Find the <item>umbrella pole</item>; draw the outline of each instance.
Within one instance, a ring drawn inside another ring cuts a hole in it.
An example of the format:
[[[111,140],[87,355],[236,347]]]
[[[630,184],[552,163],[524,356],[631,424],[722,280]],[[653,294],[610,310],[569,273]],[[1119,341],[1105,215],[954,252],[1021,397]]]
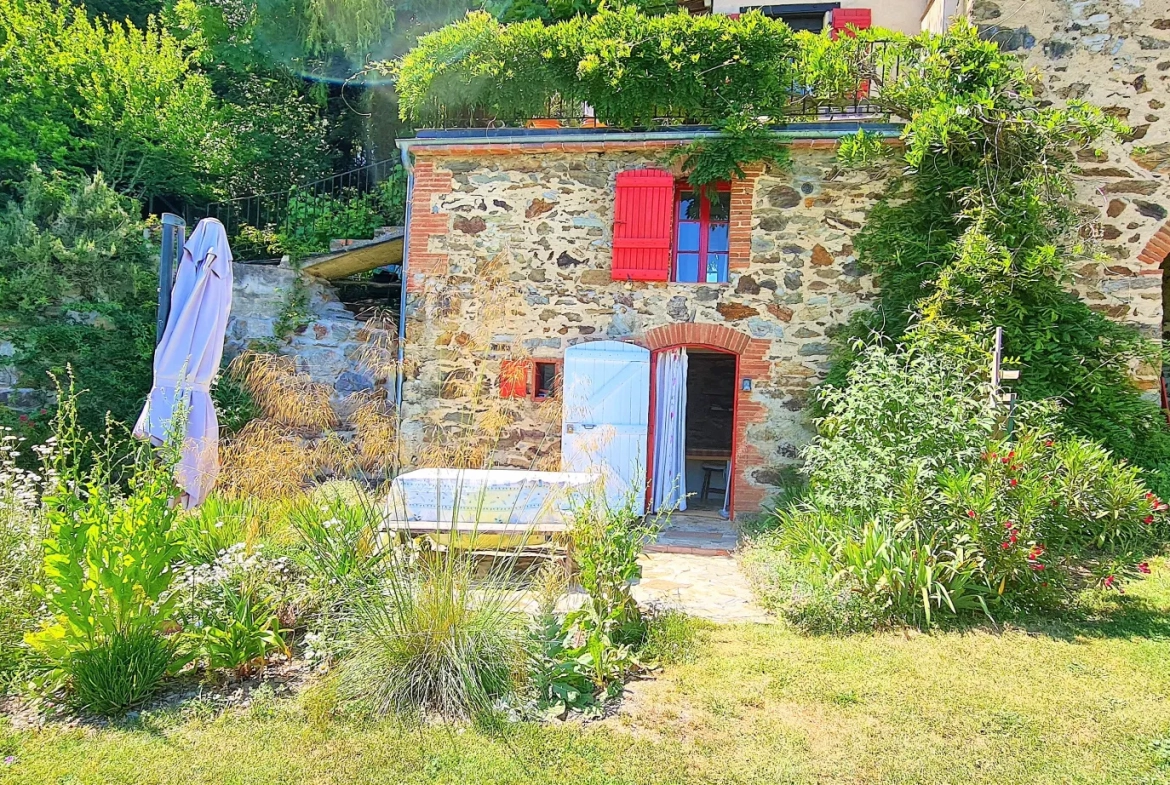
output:
[[[172,213],[163,213],[161,217],[162,227],[162,237],[159,272],[158,307],[156,334],[156,346],[161,342],[169,315],[171,290],[173,285],[175,261],[179,251],[184,245],[186,224],[180,216]]]

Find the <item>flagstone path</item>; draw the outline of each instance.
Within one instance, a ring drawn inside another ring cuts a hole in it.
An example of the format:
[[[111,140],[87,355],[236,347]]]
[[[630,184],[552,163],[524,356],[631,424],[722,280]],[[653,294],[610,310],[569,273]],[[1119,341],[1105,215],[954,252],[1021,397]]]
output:
[[[746,577],[739,570],[734,557],[722,555],[699,555],[676,553],[647,553],[640,559],[643,569],[642,579],[634,586],[633,594],[640,604],[654,604],[683,611],[690,615],[721,623],[755,622],[768,623],[774,620],[757,605]]]

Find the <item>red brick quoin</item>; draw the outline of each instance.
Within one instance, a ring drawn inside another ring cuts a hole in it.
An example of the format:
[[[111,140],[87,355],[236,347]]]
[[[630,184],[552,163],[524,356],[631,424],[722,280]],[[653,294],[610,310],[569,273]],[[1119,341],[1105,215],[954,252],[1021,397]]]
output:
[[[755,392],[745,392],[741,389],[740,380],[747,377],[757,383],[770,377],[771,366],[766,358],[771,341],[753,338],[737,330],[718,324],[677,323],[648,330],[640,342],[652,351],[679,346],[700,345],[726,351],[739,357],[739,376],[736,380],[736,415],[734,439],[735,475],[732,479],[735,512],[757,512],[770,490],[752,481],[753,472],[767,467],[767,457],[748,440],[748,427],[766,422],[767,412],[763,405],[753,398]]]
[[[451,171],[436,171],[434,161],[420,160],[413,167],[414,178],[409,233],[409,267],[407,285],[408,291],[413,293],[423,291],[427,277],[445,275],[448,268],[448,258],[446,253],[439,253],[431,250],[431,238],[446,236],[449,229],[449,214],[438,212],[433,203],[435,196],[450,194],[453,189],[453,180]]]
[[[1138,257],[1139,261],[1143,263],[1158,266],[1170,255],[1170,222],[1167,222],[1153,235]]]

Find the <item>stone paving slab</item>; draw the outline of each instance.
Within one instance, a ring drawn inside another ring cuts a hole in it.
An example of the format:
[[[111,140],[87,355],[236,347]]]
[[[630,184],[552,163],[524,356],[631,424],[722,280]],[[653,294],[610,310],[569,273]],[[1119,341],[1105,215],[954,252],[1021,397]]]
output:
[[[640,604],[655,604],[683,611],[690,615],[720,623],[754,622],[770,623],[774,620],[757,605],[746,577],[741,573],[734,557],[719,555],[698,555],[678,553],[647,553],[640,560],[643,571],[642,579],[634,586],[633,593]]]

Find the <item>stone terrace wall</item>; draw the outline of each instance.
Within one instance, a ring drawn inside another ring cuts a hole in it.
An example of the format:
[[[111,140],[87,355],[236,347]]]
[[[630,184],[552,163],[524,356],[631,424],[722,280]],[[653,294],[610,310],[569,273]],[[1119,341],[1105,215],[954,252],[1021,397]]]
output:
[[[662,328],[673,325],[718,325],[735,331],[751,341],[743,374],[755,377],[751,393],[740,393],[740,411],[746,420],[739,457],[740,482],[736,487],[737,509],[755,509],[778,481],[777,468],[796,462],[799,449],[811,436],[803,411],[810,388],[826,373],[831,331],[874,297],[873,284],[856,263],[850,239],[884,189],[881,176],[837,168],[831,144],[798,145],[790,172],[755,172],[733,190],[731,282],[725,285],[613,282],[611,276],[614,183],[618,170],[657,165],[663,151],[619,149],[576,153],[514,150],[505,155],[466,151],[441,156],[418,148],[410,252],[413,321],[409,327],[408,360],[417,367],[406,385],[403,435],[418,445],[430,428],[441,428],[472,403],[444,381],[469,374],[451,345],[482,326],[471,288],[483,264],[496,259],[513,294],[493,330],[491,364],[510,355],[557,359],[574,343],[607,338],[661,345]],[[559,426],[540,425],[532,403],[499,457],[501,462],[527,467],[542,455],[556,454]],[[439,279],[445,282],[441,319],[423,305],[425,289]]]
[[[369,343],[362,325],[338,298],[334,288],[325,282],[306,275],[310,323],[302,330],[284,340],[275,341],[274,327],[287,306],[297,273],[289,267],[235,263],[233,267],[233,299],[225,345],[225,355],[232,357],[251,347],[275,344],[279,353],[296,357],[298,369],[308,374],[315,381],[333,385],[339,396],[384,385],[386,380],[366,367],[363,358]]]
[[[1056,103],[1082,98],[1126,122],[1134,130],[1130,138],[1106,148],[1100,156],[1089,154],[1081,157],[1080,197],[1095,213],[1096,223],[1088,232],[1105,261],[1079,265],[1074,290],[1093,308],[1117,320],[1134,324],[1151,339],[1160,337],[1163,329],[1162,264],[1170,248],[1170,226],[1166,225],[1170,206],[1170,21],[1170,4],[1163,0],[1104,0],[1072,2],[1065,0],[975,0],[972,13],[974,21],[1003,48],[1019,52],[1040,74],[1046,98]],[[1155,374],[1148,368],[1140,381],[1152,386]]]

